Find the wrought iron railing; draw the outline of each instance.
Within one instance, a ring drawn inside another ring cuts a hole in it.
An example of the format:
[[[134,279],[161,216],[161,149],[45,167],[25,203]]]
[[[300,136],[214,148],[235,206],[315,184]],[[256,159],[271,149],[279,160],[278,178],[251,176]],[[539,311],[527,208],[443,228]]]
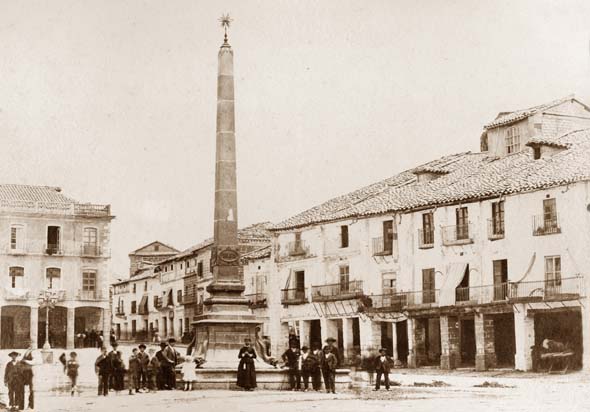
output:
[[[388,312],[398,312],[409,307],[430,304],[437,304],[439,297],[439,290],[434,289],[432,290],[399,292],[379,295],[371,295],[366,298],[370,307],[374,310]]]
[[[250,307],[254,309],[255,308],[262,308],[267,307],[267,294],[265,293],[252,293],[254,294],[249,294],[245,295],[245,299],[246,297],[250,302]]]
[[[293,257],[298,256],[305,256],[309,255],[309,247],[304,240],[298,240],[296,241],[289,242],[288,247],[288,255]]]
[[[45,247],[45,254],[50,255],[63,255],[63,250],[59,244],[46,244]]]
[[[82,256],[89,257],[97,257],[102,256],[102,253],[101,246],[94,244],[85,244],[81,246],[81,250],[80,252]]]
[[[388,256],[393,254],[393,241],[386,239],[382,237],[372,238],[372,252],[373,256]]]
[[[510,299],[522,299],[561,300],[567,300],[576,299],[585,295],[583,276],[579,275],[574,277],[551,279],[553,280],[533,281],[527,281],[509,284],[508,294]]]
[[[281,303],[284,305],[289,305],[302,304],[307,303],[306,291],[305,289],[301,289],[295,288],[297,289],[281,289]]]
[[[311,291],[312,295],[311,297],[313,302],[341,300],[354,299],[363,296],[363,280],[353,280],[351,281],[345,281],[337,283],[317,286],[312,286]]]
[[[488,240],[494,240],[503,239],[505,236],[505,228],[503,220],[493,219],[488,219]]]
[[[103,299],[102,292],[98,290],[78,290],[77,295],[77,299],[80,300],[93,301],[97,300],[101,300]]]
[[[472,243],[473,239],[471,235],[471,224],[463,224],[461,225],[455,225],[443,227],[442,230],[443,244],[447,246],[450,245],[456,245],[461,244]]]
[[[418,233],[419,247],[421,249],[425,249],[432,248],[434,245],[434,229],[428,230],[418,229]]]
[[[546,216],[548,215],[538,215],[533,217],[533,223],[532,221],[533,229],[533,236],[540,236],[545,235],[556,234],[561,233],[561,229],[559,223],[558,216],[556,215]]]

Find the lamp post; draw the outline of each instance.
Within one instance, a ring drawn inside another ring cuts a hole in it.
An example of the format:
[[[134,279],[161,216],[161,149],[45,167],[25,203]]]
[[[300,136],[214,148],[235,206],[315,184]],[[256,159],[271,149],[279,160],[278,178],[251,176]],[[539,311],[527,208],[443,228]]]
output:
[[[45,341],[41,351],[44,364],[45,363],[52,363],[53,359],[53,354],[49,340],[49,309],[54,307],[58,300],[58,296],[57,292],[47,289],[40,292],[38,299],[40,307],[46,307],[45,337]]]

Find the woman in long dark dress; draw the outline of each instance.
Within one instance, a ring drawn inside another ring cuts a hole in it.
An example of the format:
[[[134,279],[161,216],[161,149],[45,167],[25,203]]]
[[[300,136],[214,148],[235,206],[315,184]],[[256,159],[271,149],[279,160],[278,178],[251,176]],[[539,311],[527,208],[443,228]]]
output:
[[[240,360],[237,373],[237,386],[249,391],[256,388],[256,374],[254,360],[257,357],[254,349],[251,345],[251,341],[247,338],[244,342],[244,346],[240,350],[238,356]]]

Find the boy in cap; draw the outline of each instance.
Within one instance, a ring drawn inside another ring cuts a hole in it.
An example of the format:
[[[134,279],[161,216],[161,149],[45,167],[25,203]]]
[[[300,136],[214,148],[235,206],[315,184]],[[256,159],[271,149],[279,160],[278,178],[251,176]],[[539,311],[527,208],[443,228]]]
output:
[[[375,358],[374,364],[374,368],[376,373],[376,380],[375,391],[378,391],[380,389],[381,379],[382,375],[384,377],[385,385],[387,391],[390,387],[389,374],[391,370],[391,366],[392,362],[391,357],[387,356],[387,352],[385,348],[381,348],[379,351],[379,355]]]
[[[77,360],[77,352],[70,352],[70,359],[67,360],[66,365],[66,373],[70,380],[71,386],[71,396],[75,396],[74,395],[76,391],[79,395],[80,393],[77,386],[77,382],[78,374],[79,364]]]
[[[150,357],[145,351],[146,345],[142,343],[138,346],[139,350],[137,357],[139,365],[138,376],[139,374],[139,388],[144,390],[148,389],[148,365],[150,361]]]
[[[9,410],[20,410],[24,409],[24,387],[21,369],[16,359],[21,355],[17,352],[13,351],[8,354],[11,359],[7,364],[5,368],[4,383],[8,387],[9,403]]]
[[[325,355],[324,368],[323,370],[325,387],[327,392],[330,393],[330,392],[335,394],[335,372],[337,367],[338,361],[331,348],[327,347],[325,350]]]
[[[138,352],[138,348],[133,348],[132,353],[129,359],[128,368],[128,382],[129,394],[133,396],[133,389],[137,394],[139,391],[139,369],[140,369],[138,357],[137,356]]]
[[[303,346],[302,349],[301,362],[302,366],[301,368],[304,386],[304,390],[307,391],[309,388],[309,384],[310,376],[312,379],[312,384],[315,391],[317,386],[313,380],[316,373],[319,368],[319,361],[315,354],[309,352],[309,348],[307,346]]]

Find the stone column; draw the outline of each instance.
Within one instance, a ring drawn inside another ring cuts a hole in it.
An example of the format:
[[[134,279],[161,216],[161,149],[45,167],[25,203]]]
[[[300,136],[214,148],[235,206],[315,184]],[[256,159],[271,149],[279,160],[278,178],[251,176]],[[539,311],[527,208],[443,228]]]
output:
[[[381,345],[381,327],[379,322],[374,322],[369,319],[360,319],[359,322],[360,342],[361,348],[361,356],[374,356],[377,352]]]
[[[321,330],[322,344],[324,344],[327,338],[331,338],[338,339],[338,333],[337,324],[335,320],[331,319],[321,318],[320,322],[321,324]]]
[[[476,371],[483,371],[496,366],[496,359],[494,335],[494,325],[493,320],[490,315],[476,314],[474,319],[475,325],[476,353]]]
[[[455,369],[461,363],[460,340],[459,320],[457,317],[441,316],[440,320],[441,338],[441,369]]]
[[[310,347],[310,321],[306,320],[300,320],[298,330],[299,328],[299,335],[301,347],[305,346]]]
[[[30,333],[31,349],[38,349],[38,313],[39,309],[38,306],[31,306],[30,311]]]
[[[514,306],[515,341],[516,345],[515,364],[515,369],[518,370],[527,371],[532,370],[533,365],[531,348],[534,344],[535,340],[534,327],[534,317],[527,316],[526,307],[524,304],[518,304]]]
[[[75,318],[75,309],[70,307],[67,308],[66,332],[66,349],[73,349],[75,345],[74,346],[75,338],[74,328]],[[105,331],[105,337],[108,336]]]
[[[417,363],[415,349],[416,344],[415,343],[415,336],[414,332],[415,324],[415,319],[411,318],[408,318],[407,321],[408,348],[408,357],[407,361],[408,365],[408,368],[417,368]]]
[[[426,364],[427,359],[426,344],[426,327],[428,327],[428,319],[414,319],[414,349],[416,360],[416,367]]]
[[[590,371],[590,312],[589,314],[590,309],[589,304],[587,298],[581,308],[582,326],[583,352],[582,365],[584,371]]]
[[[392,339],[392,359],[396,362],[399,360],[397,344],[397,325],[396,321],[391,323]]]
[[[111,313],[110,309],[106,308],[102,310],[102,314],[103,318],[102,317],[103,332],[105,335],[106,339],[109,335],[110,331],[112,327],[111,322]]]
[[[349,359],[354,353],[353,346],[353,319],[349,318],[342,318],[343,338],[343,347],[344,351],[343,355],[345,359]]]

